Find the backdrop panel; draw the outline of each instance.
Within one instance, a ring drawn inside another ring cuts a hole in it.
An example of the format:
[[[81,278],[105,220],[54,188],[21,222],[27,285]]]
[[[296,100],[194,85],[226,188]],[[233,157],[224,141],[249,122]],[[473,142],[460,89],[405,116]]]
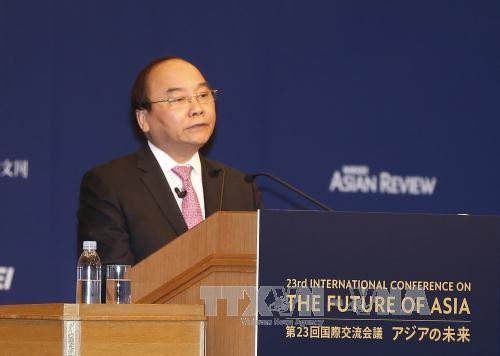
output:
[[[218,128],[207,155],[246,171],[269,171],[286,179],[338,210],[494,214],[500,213],[500,168],[494,164],[500,147],[497,97],[499,92],[499,33],[500,3],[492,1],[399,1],[314,2],[285,1],[236,3],[226,0],[217,2],[113,1],[0,1],[0,135],[0,302],[73,301],[76,229],[79,185],[82,174],[94,165],[135,150],[142,143],[134,137],[128,105],[130,87],[137,72],[153,58],[169,54],[184,56],[197,64],[220,94],[218,104]],[[265,206],[275,208],[310,207],[269,181],[259,180],[265,195]]]

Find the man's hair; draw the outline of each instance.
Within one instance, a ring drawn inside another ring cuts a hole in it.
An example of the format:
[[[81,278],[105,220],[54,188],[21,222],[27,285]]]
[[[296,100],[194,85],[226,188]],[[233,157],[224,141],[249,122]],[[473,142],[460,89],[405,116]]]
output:
[[[141,70],[134,82],[131,93],[131,111],[135,118],[135,110],[151,110],[151,104],[148,91],[149,75],[152,70],[159,64],[169,60],[177,59],[182,60],[187,62],[186,60],[180,57],[172,56],[165,56],[167,57],[158,58],[154,60]]]

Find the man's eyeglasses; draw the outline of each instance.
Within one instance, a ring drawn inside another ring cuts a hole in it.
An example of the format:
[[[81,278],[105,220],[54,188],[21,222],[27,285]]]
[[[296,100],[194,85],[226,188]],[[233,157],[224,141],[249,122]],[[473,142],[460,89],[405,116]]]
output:
[[[216,95],[218,91],[217,89],[212,89],[189,96],[183,96],[168,98],[162,100],[154,101],[150,102],[150,104],[165,102],[172,108],[176,109],[185,108],[191,104],[194,98],[199,104],[207,104],[216,101]]]

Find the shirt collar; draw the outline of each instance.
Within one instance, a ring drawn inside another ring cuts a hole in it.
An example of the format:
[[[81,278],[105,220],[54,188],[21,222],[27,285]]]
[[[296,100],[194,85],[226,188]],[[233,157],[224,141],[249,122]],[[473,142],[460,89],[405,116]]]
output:
[[[198,151],[189,159],[186,163],[182,164],[177,163],[172,157],[162,150],[154,145],[151,141],[148,140],[148,144],[151,150],[161,167],[164,172],[169,172],[173,168],[180,165],[183,166],[192,166],[195,174],[201,175],[201,163]]]

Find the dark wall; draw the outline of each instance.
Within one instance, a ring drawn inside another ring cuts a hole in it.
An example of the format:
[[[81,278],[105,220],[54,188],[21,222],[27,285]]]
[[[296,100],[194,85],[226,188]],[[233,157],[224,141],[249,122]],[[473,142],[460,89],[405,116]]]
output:
[[[0,1],[0,14],[0,266],[0,303],[15,302],[73,301],[76,249],[76,214],[81,175],[92,166],[136,149],[141,143],[135,139],[128,111],[129,90],[136,74],[150,59],[170,54],[186,57],[199,66],[211,83],[220,90],[218,106],[218,127],[208,155],[245,171],[268,171],[286,179],[337,210],[496,214],[500,213],[500,171],[496,155],[500,152],[499,65],[500,3],[492,1],[315,1],[189,2],[145,1]],[[311,206],[265,180],[260,181],[267,208],[307,208]],[[15,269],[9,290],[5,287],[9,268]]]

